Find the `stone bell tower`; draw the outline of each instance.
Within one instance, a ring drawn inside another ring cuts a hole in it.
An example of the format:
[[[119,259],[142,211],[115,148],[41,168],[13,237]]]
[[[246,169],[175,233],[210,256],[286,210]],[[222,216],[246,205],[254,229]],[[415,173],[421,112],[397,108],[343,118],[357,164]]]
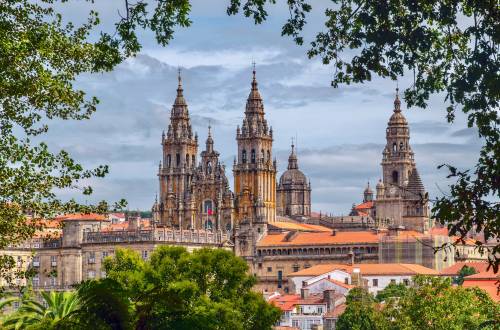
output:
[[[162,134],[163,159],[160,163],[158,176],[160,185],[160,199],[157,206],[159,214],[159,225],[164,226],[178,228],[187,228],[192,224],[195,210],[191,202],[190,186],[196,166],[196,159],[198,144],[198,140],[197,135],[193,135],[187,104],[183,94],[182,80],[179,70],[178,81],[177,95],[172,107],[167,134]]]
[[[236,137],[238,148],[238,154],[233,165],[236,215],[236,225],[240,231],[239,242],[253,244],[267,231],[267,223],[275,222],[276,216],[276,162],[272,157],[273,132],[265,117],[263,101],[259,92],[254,67],[251,90],[246,103],[245,115],[241,129],[238,125]],[[245,254],[244,250],[248,249],[244,246],[240,246],[239,254]]]
[[[410,138],[410,131],[408,123],[401,110],[401,103],[399,99],[398,89],[396,89],[396,96],[394,102],[394,109],[386,130],[386,145],[383,151],[382,166],[382,179],[377,186],[376,207],[376,217],[395,226],[403,226],[409,229],[424,231],[429,228],[430,224],[429,217],[429,209],[427,199],[427,195],[419,175],[414,158],[414,154],[409,142]]]

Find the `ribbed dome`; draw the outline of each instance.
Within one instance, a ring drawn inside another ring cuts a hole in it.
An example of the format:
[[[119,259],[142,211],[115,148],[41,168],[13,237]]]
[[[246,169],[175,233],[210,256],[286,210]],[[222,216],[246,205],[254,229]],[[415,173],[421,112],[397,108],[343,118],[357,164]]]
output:
[[[303,185],[307,184],[307,181],[306,177],[300,170],[296,169],[291,169],[286,171],[285,171],[280,178],[280,184],[303,184]]]

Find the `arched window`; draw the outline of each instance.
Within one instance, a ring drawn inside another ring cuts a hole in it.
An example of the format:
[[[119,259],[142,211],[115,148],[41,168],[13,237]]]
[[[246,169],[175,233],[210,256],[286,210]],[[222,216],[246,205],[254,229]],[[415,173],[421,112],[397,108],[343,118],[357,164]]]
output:
[[[271,154],[269,150],[267,150],[267,160],[270,161],[271,161]]]
[[[393,143],[393,152],[397,152],[397,144],[395,143]]]
[[[203,210],[205,214],[211,215],[213,211],[212,205],[212,201],[210,200],[205,200],[203,206]]]
[[[242,153],[242,162],[245,163],[247,162],[247,155],[246,150],[243,150]]]
[[[195,155],[192,155],[192,163],[191,163],[193,167],[196,165],[196,160]]]
[[[256,156],[255,149],[252,149],[251,152],[251,163],[255,163],[256,159]]]
[[[212,166],[210,161],[209,160],[206,164],[206,172],[207,174],[211,174],[212,172]]]
[[[393,171],[392,174],[392,179],[393,183],[398,183],[399,179],[398,181],[399,177],[398,179],[398,173],[397,171]]]
[[[404,145],[403,142],[400,142],[400,148],[398,149],[403,150],[404,149]]]
[[[169,153],[167,156],[167,167],[170,168],[171,166],[171,156]]]
[[[261,149],[261,161],[264,162],[265,158],[265,154],[264,149]]]
[[[190,159],[189,154],[186,154],[186,166],[189,167],[189,163]]]
[[[179,166],[180,164],[180,155],[178,152],[176,155],[176,166]]]

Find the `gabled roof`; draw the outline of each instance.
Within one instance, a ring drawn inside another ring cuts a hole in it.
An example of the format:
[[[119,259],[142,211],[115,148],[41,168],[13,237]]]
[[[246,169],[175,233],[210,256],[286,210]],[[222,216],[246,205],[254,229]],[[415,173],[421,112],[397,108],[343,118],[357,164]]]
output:
[[[474,268],[477,272],[485,272],[488,267],[488,263],[486,262],[458,262],[453,265],[442,270],[441,270],[440,274],[444,276],[457,276],[462,268],[466,266]]]
[[[355,267],[359,269],[362,276],[379,275],[383,276],[386,275],[405,275],[409,276],[418,275],[437,275],[440,273],[435,270],[416,264],[390,263],[384,264],[356,264],[352,265],[334,264],[328,264],[318,265],[289,274],[288,277],[299,276],[318,276],[335,270],[339,270],[347,272],[351,274]]]

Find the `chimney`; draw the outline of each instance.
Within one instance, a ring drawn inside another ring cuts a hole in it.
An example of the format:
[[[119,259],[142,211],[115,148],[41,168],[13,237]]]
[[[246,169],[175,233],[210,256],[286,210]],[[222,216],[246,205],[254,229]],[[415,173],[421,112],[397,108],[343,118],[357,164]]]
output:
[[[301,298],[304,299],[308,298],[309,296],[309,289],[307,288],[303,288],[305,287],[301,288]]]
[[[291,231],[287,233],[284,238],[283,241],[288,242],[292,241],[298,234],[298,232],[296,231]]]
[[[353,249],[351,249],[348,254],[349,258],[349,263],[350,265],[354,265],[354,252],[351,250]]]
[[[327,311],[330,311],[334,309],[335,307],[335,290],[331,289],[328,289],[323,291],[323,298],[327,305]]]
[[[334,228],[332,231],[332,236],[336,236],[337,232],[336,228],[335,230]]]

